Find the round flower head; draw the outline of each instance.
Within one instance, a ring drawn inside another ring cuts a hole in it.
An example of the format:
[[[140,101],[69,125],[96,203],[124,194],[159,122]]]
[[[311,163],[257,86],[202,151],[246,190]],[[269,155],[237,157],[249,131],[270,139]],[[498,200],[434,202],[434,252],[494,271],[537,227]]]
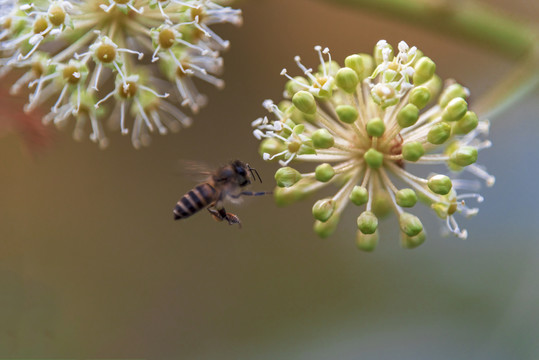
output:
[[[30,89],[29,99],[24,111],[30,111],[47,101],[54,104],[43,121],[63,125],[71,119],[75,120],[75,139],[87,134],[86,123],[90,124],[90,138],[104,147],[108,143],[102,125],[107,121],[121,129],[122,134],[130,133],[134,147],[148,144],[149,133],[155,130],[162,134],[191,125],[191,118],[172,104],[179,103],[196,113],[206,102],[206,97],[198,92],[193,79],[197,78],[221,88],[225,84],[218,77],[224,66],[219,53],[230,45],[209,28],[212,24],[223,23],[242,24],[241,11],[222,6],[220,0],[114,0],[82,1],[47,0],[32,2],[22,0],[0,1],[0,77],[13,69],[27,70],[11,88],[11,93],[18,93],[26,87]],[[163,90],[169,89],[168,82],[175,85],[175,96],[170,96]]]
[[[468,201],[482,202],[483,198],[476,192],[481,182],[444,174],[446,167],[453,173],[469,172],[489,185],[494,184],[494,177],[488,174],[483,167],[475,164],[479,151],[490,146],[490,142],[482,139],[488,133],[489,121],[478,119],[475,113],[468,109],[467,98],[470,91],[453,81],[447,81],[443,90],[440,78],[435,73],[435,63],[417,49],[401,42],[396,53],[388,43],[382,40],[376,46],[373,55],[356,54],[346,57],[343,68],[332,60],[328,49],[316,46],[320,64],[316,71],[306,68],[298,57],[294,58],[304,76],[291,77],[285,68],[281,74],[289,78],[283,95],[287,98],[277,105],[270,100],[264,101],[264,106],[273,116],[260,118],[253,122],[255,137],[261,141],[260,152],[265,160],[278,160],[282,167],[275,174],[277,185],[275,199],[279,205],[286,205],[306,197],[331,184],[339,188],[333,197],[317,200],[313,207],[314,231],[323,238],[334,232],[345,207],[350,203],[359,208],[357,220],[357,246],[364,251],[373,250],[378,242],[378,219],[392,210],[398,216],[402,247],[412,248],[421,244],[426,238],[421,220],[411,212],[418,202],[424,203],[446,222],[449,231],[460,238],[467,238],[467,232],[459,227],[455,218],[457,213],[469,216],[476,214],[478,209],[467,206]],[[301,162],[312,163],[310,172],[302,173],[291,166]],[[427,177],[412,173],[411,169],[421,171],[421,165],[428,165]]]

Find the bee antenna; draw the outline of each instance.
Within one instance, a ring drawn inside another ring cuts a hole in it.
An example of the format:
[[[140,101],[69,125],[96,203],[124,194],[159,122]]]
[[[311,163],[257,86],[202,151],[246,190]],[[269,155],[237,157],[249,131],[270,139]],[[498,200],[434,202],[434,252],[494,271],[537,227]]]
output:
[[[250,171],[253,178],[254,179],[255,179],[257,178],[253,175],[256,174],[259,179],[260,182],[262,183],[261,177],[260,176],[256,169],[252,168],[248,165],[247,164],[249,171]]]

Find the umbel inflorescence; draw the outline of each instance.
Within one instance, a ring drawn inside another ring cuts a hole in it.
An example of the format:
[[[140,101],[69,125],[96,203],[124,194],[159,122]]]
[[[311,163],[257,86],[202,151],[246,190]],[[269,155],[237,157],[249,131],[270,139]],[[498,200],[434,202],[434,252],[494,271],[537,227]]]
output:
[[[316,201],[312,209],[315,232],[322,237],[330,236],[336,228],[344,208],[350,203],[362,209],[357,219],[357,243],[360,249],[369,251],[374,249],[378,241],[378,219],[391,209],[398,215],[402,246],[412,249],[425,241],[425,232],[419,218],[411,213],[418,200],[424,202],[441,218],[445,220],[449,231],[460,238],[467,238],[467,231],[459,227],[455,218],[456,213],[472,217],[479,209],[468,206],[468,201],[482,202],[483,198],[476,192],[481,182],[435,172],[425,177],[410,172],[410,167],[445,165],[453,173],[469,172],[492,186],[495,179],[476,163],[479,151],[490,146],[490,141],[480,139],[488,134],[489,123],[468,109],[467,99],[470,91],[454,81],[446,81],[445,86],[435,72],[435,63],[416,48],[400,42],[396,54],[388,43],[382,40],[376,45],[373,56],[366,54],[348,55],[343,68],[333,61],[327,48],[315,47],[321,63],[316,71],[306,68],[298,56],[294,59],[304,76],[291,77],[285,68],[281,74],[288,78],[284,94],[287,99],[277,105],[268,99],[263,106],[274,116],[259,118],[253,122],[255,136],[261,141],[260,152],[265,160],[278,160],[282,167],[275,174],[277,186],[274,197],[279,205],[286,205],[306,197],[330,184],[336,185],[339,189],[333,196]],[[309,172],[301,172],[291,166],[300,162],[313,164]]]
[[[103,128],[107,120],[126,134],[131,130],[132,144],[137,147],[148,143],[149,133],[156,130],[163,135],[169,130],[175,131],[190,124],[192,119],[173,104],[180,103],[195,113],[206,103],[206,97],[198,92],[193,80],[197,78],[221,88],[225,84],[217,77],[222,70],[223,64],[220,52],[229,46],[228,41],[223,40],[209,27],[213,24],[222,23],[242,24],[241,11],[219,5],[224,1],[198,0],[69,0],[12,1],[0,0],[0,76],[12,70],[22,69],[26,71],[12,87],[11,91],[16,94],[26,87],[30,89],[29,101],[24,110],[29,111],[48,100],[54,104],[44,120],[61,126],[73,118],[75,122],[74,137],[80,138],[90,130],[90,139],[106,147],[107,141]],[[168,96],[169,87],[177,96]]]

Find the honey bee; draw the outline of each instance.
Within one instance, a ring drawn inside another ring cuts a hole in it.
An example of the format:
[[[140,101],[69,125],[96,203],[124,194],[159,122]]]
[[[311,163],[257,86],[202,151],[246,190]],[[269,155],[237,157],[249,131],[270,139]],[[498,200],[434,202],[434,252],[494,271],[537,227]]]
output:
[[[262,184],[261,178],[256,169],[252,168],[247,164],[239,160],[235,160],[211,173],[207,173],[209,176],[205,182],[199,184],[180,198],[173,211],[175,220],[186,218],[196,213],[206,207],[210,214],[218,221],[226,220],[229,225],[238,224],[241,229],[241,223],[239,218],[235,214],[227,213],[223,205],[226,199],[236,200],[243,196],[260,196],[272,193],[270,192],[258,192],[242,191],[250,183],[249,174],[255,182],[257,177]]]

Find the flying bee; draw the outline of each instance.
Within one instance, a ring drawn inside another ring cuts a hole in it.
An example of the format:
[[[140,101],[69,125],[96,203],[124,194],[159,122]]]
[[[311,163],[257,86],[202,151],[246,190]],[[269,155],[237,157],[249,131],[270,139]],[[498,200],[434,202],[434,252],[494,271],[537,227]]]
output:
[[[251,183],[249,174],[255,182],[257,177],[262,184],[261,178],[256,169],[252,168],[247,164],[239,160],[235,160],[226,165],[221,167],[212,173],[208,173],[209,176],[206,181],[196,186],[180,198],[173,211],[175,220],[186,218],[196,213],[206,207],[210,214],[218,221],[226,220],[229,225],[237,224],[241,227],[240,219],[234,214],[226,212],[223,204],[226,199],[238,199],[242,196],[258,196],[272,193],[270,192],[257,192],[243,191],[244,188]]]

